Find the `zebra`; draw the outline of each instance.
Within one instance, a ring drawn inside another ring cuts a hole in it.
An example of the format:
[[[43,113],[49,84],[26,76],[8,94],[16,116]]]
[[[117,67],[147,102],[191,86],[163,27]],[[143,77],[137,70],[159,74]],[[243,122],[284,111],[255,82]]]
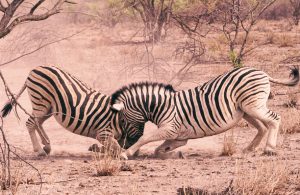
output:
[[[42,126],[47,119],[53,116],[60,125],[73,133],[97,139],[102,145],[106,142],[111,143],[112,150],[121,150],[120,146],[127,148],[136,141],[132,139],[126,139],[126,135],[122,131],[120,124],[118,113],[112,112],[110,108],[110,103],[111,97],[101,93],[89,87],[89,86],[72,75],[54,66],[40,66],[33,69],[29,74],[25,83],[15,98],[8,101],[2,110],[2,117],[7,116],[17,102],[16,101],[27,88],[33,109],[32,114],[28,119],[26,123],[33,147],[34,152],[37,152],[38,156],[44,156],[50,153],[51,149],[50,140]],[[36,129],[44,146],[42,149],[35,133]],[[90,150],[98,148],[93,145]]]
[[[263,71],[248,67],[234,69],[215,78],[203,84],[194,88],[180,91],[175,91],[171,85],[147,82],[135,83],[125,86],[112,94],[111,104],[111,108],[120,114],[120,120],[124,121],[122,125],[123,130],[127,129],[129,137],[140,137],[138,141],[131,147],[121,154],[124,159],[126,159],[142,146],[150,142],[165,140],[160,146],[155,149],[155,156],[163,158],[175,158],[182,157],[182,153],[171,151],[186,144],[189,139],[194,139],[218,134],[226,131],[235,125],[243,118],[249,123],[253,125],[258,131],[256,135],[245,151],[254,151],[260,143],[265,134],[268,132],[268,137],[266,145],[264,149],[264,154],[276,154],[276,149],[277,135],[281,119],[279,115],[267,108],[267,102],[270,92],[270,82],[290,86],[295,86],[299,81],[299,71],[297,67],[291,68],[290,79],[275,79],[270,77]],[[143,123],[150,121],[158,126],[158,130],[143,135]]]

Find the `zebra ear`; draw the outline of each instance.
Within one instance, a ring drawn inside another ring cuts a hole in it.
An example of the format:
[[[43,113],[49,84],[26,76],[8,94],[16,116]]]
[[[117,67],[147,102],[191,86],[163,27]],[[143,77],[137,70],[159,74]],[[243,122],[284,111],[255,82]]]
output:
[[[122,103],[116,103],[112,105],[111,108],[112,110],[119,111],[124,108],[124,104]]]

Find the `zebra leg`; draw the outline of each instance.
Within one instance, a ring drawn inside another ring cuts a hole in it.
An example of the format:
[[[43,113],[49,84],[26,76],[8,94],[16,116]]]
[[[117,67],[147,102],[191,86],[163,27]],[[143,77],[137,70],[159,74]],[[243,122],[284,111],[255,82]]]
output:
[[[88,149],[88,151],[96,152],[100,152],[104,150],[100,148],[104,146],[99,147],[98,144],[92,144]],[[138,157],[140,152],[140,150],[137,150],[133,155],[133,157]],[[119,150],[124,150],[122,148]]]
[[[262,140],[265,135],[267,131],[267,127],[260,121],[259,120],[252,117],[247,114],[245,114],[244,117],[245,120],[256,128],[258,131],[252,142],[250,143],[248,147],[244,149],[244,152],[248,152],[255,151],[258,146]]]
[[[147,134],[142,135],[136,143],[129,148],[124,152],[122,152],[120,157],[124,159],[128,159],[128,157],[133,156],[136,151],[140,149],[140,147],[141,147],[146,144],[152,142],[164,140],[174,140],[177,138],[177,134],[171,133],[169,133],[168,129],[164,128],[160,128],[155,131],[152,131]]]
[[[277,114],[272,111],[269,112],[273,114],[272,115],[276,117],[271,121],[268,123],[269,129],[269,131],[266,146],[264,152],[267,155],[276,155],[275,147],[276,148],[278,134],[279,128],[281,121],[281,117]]]
[[[102,153],[106,153],[112,156],[117,157],[119,156],[122,151],[122,149],[117,141],[114,137],[110,136],[106,136],[104,137],[100,135],[97,135],[96,138],[100,143],[102,146],[100,147],[96,146],[98,147],[98,151]]]
[[[44,146],[43,148],[47,155],[48,154],[52,151],[51,150],[50,140],[45,131],[42,125],[44,121],[50,117],[51,116],[46,116],[48,117],[39,118],[41,119],[36,118],[35,120],[37,127],[37,131],[42,141],[42,143]]]
[[[266,145],[264,151],[264,153],[268,155],[272,155],[276,154],[275,147],[276,149],[277,136],[279,129],[279,127],[281,120],[280,116],[274,112],[265,107],[261,107],[258,109],[253,109],[247,112],[248,111],[245,111],[247,114],[261,121],[264,125],[268,127],[268,136]]]
[[[171,150],[173,150],[181,146],[186,145],[186,144],[188,140],[167,140],[160,145],[160,146],[155,149],[155,153],[154,153],[156,157],[158,157],[162,159],[173,159],[184,158],[184,157],[181,151],[175,152]]]
[[[38,154],[38,156],[45,156],[47,155],[45,151],[42,148],[38,140],[35,132],[37,128],[36,123],[35,123],[33,118],[30,117],[27,121],[26,124],[26,126],[28,130],[31,140],[33,147],[34,152],[37,152]]]
[[[26,123],[26,126],[28,130],[31,140],[33,147],[34,152],[37,152],[38,154],[38,156],[44,156],[50,153],[51,147],[50,148],[50,143],[44,147],[44,149],[42,149],[41,145],[40,145],[35,132],[37,130],[40,135],[40,133],[39,128],[41,127],[41,123],[43,123],[46,119],[50,117],[50,116],[48,117],[39,118],[33,119],[31,116]],[[42,136],[41,135],[42,142],[45,143],[45,142],[42,138]],[[49,140],[48,136],[46,135],[48,139]],[[45,148],[47,150],[44,150]],[[40,127],[37,126],[39,125]]]

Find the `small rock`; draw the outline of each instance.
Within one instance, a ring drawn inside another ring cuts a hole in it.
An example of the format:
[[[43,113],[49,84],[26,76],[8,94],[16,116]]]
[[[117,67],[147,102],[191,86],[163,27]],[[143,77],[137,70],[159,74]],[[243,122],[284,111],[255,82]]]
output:
[[[132,173],[133,169],[130,165],[129,165],[125,163],[124,162],[121,166],[120,170],[123,171],[131,171]]]

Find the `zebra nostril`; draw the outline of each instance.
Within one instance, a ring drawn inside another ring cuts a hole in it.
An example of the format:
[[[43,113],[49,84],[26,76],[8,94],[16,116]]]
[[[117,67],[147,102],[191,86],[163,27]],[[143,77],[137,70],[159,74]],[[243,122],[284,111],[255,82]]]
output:
[[[165,151],[169,151],[171,148],[170,147],[166,147],[165,150]]]

